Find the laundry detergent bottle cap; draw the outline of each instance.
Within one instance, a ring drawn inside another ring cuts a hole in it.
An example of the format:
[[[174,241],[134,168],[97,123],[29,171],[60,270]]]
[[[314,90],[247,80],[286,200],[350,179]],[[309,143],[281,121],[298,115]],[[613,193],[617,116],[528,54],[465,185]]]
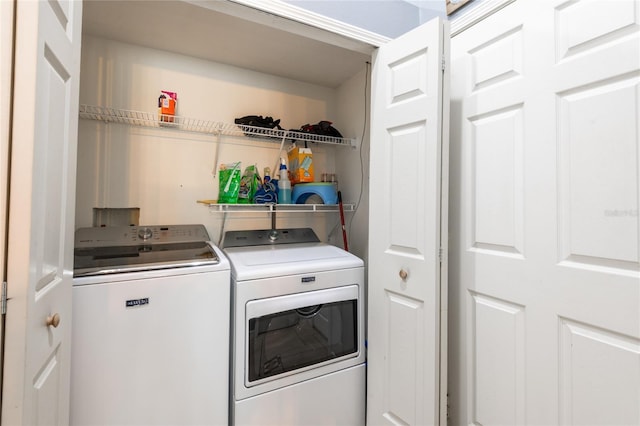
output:
[[[291,204],[291,197],[292,193],[291,188],[291,183],[289,179],[286,165],[285,160],[281,157],[280,174],[280,178],[278,182],[278,204]]]

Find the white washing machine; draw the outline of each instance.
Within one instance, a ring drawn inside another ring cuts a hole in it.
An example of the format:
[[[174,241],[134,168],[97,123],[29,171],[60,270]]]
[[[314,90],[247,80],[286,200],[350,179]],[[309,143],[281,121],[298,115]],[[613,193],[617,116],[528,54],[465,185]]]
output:
[[[71,425],[224,425],[228,423],[228,403],[230,284],[229,262],[221,251],[211,243],[203,225],[180,225],[176,226],[85,228],[77,230],[74,264],[71,380]]]
[[[232,425],[364,425],[366,386],[364,336],[364,273],[362,260],[337,247],[321,243],[311,229],[284,229],[286,230],[232,231],[225,233],[223,248],[231,264],[232,285],[231,380],[230,415]]]

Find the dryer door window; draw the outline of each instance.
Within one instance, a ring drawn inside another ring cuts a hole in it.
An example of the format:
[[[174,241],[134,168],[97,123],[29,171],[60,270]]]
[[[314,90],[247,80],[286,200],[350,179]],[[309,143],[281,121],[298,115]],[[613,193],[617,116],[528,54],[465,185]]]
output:
[[[310,305],[305,303],[298,307],[256,316],[250,316],[248,320],[248,341],[247,378],[249,383],[302,369],[307,369],[351,356],[356,356],[358,349],[357,298]],[[274,298],[269,301],[282,306],[277,300],[283,298]],[[304,301],[309,301],[307,296]]]

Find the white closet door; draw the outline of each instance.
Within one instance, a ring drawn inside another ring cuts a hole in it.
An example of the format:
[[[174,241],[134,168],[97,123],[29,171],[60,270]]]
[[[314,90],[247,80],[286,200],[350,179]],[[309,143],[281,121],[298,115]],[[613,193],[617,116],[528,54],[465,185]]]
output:
[[[12,127],[7,267],[8,299],[5,335],[4,377],[2,399],[2,423],[8,425],[39,425],[68,424],[71,308],[77,130],[82,3],[78,1],[16,1],[16,22],[15,80],[13,98],[14,113]]]
[[[514,425],[635,425],[640,424],[640,243],[639,231],[640,165],[640,2],[632,0],[608,1],[518,0],[452,39],[452,207],[461,214],[452,216],[451,298],[450,311],[451,371],[460,372],[450,376],[451,424]]]
[[[446,282],[442,281],[439,254],[442,239],[446,240],[446,228],[441,230],[442,198],[442,163],[446,142],[443,137],[443,121],[448,108],[443,109],[444,75],[442,64],[448,42],[448,27],[438,18],[380,48],[374,57],[372,102],[369,257],[368,300],[368,351],[367,420],[369,424],[398,424],[421,425],[445,423],[446,419],[440,417],[440,405],[444,400],[440,383],[441,337],[440,305],[446,291]]]

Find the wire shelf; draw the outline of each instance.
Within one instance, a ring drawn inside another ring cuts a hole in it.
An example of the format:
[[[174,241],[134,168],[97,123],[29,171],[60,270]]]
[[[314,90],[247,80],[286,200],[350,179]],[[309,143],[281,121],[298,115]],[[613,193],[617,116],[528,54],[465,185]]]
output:
[[[115,123],[145,127],[174,129],[183,131],[210,134],[214,135],[245,136],[280,142],[284,139],[295,141],[301,141],[356,147],[356,139],[343,138],[293,131],[257,127],[253,126],[224,123],[178,116],[158,115],[153,113],[81,104],[79,110],[79,117],[83,119],[102,121],[106,123]]]
[[[197,201],[208,206],[211,212],[218,213],[230,212],[241,213],[257,213],[261,212],[294,213],[324,212],[329,213],[339,212],[339,204],[274,204],[270,203],[262,204],[219,204],[213,201],[205,200]],[[343,207],[343,212],[354,212],[355,205],[347,202]]]

